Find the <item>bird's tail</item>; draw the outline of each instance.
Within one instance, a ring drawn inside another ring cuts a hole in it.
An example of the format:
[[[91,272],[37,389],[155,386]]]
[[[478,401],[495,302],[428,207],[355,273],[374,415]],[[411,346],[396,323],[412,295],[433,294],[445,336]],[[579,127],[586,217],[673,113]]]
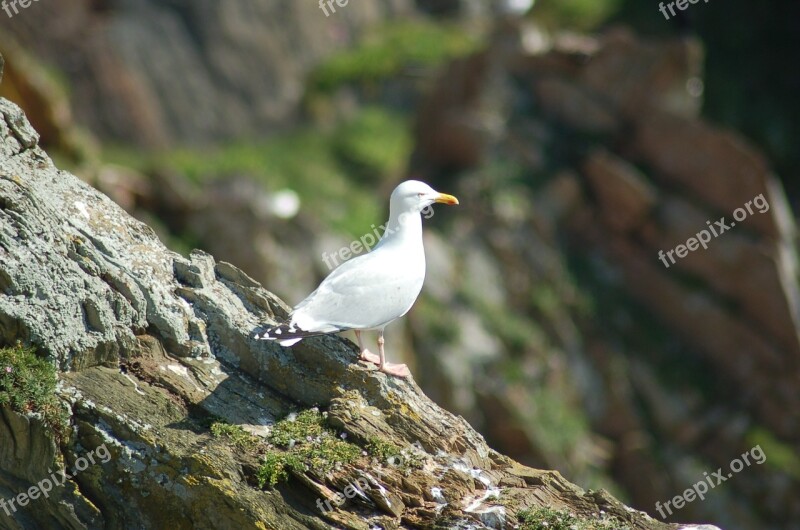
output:
[[[256,333],[255,338],[261,340],[276,340],[284,347],[288,347],[293,345],[305,338],[325,334],[318,331],[306,331],[301,329],[294,324],[283,323],[272,327],[268,329],[260,336]]]

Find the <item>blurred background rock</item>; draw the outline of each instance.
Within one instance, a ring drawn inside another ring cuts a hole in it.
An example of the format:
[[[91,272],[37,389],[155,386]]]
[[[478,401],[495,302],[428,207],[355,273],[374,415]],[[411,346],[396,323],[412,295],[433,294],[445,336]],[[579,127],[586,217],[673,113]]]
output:
[[[315,3],[271,0],[191,1],[86,0],[64,3],[42,0],[10,19],[0,15],[0,47],[6,65],[0,94],[22,105],[50,154],[154,228],[179,253],[198,247],[239,266],[290,303],[296,303],[330,271],[322,259],[386,221],[386,195],[402,178],[417,177],[462,199],[459,209],[437,211],[427,225],[428,278],[421,299],[406,319],[390,328],[393,359],[410,363],[417,382],[438,403],[470,420],[495,448],[529,465],[555,469],[585,488],[607,488],[626,502],[655,516],[654,508],[759,443],[768,458],[763,465],[749,467],[670,519],[707,521],[727,529],[800,528],[800,354],[795,214],[800,196],[799,71],[791,56],[800,46],[800,3],[736,1],[697,3],[667,22],[654,2],[578,0],[503,1],[435,0],[354,1],[326,16]],[[657,257],[762,193],[770,206],[667,269]]]

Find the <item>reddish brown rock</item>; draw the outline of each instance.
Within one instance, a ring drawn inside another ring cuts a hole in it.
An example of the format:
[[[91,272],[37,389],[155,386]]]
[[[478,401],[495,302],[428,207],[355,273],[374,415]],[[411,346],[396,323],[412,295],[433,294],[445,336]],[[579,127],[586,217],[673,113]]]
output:
[[[548,116],[552,117],[570,127],[589,133],[614,133],[620,125],[616,113],[604,101],[591,91],[576,83],[555,77],[546,77],[534,83],[534,91]]]
[[[601,213],[606,223],[614,230],[622,232],[633,232],[639,228],[658,200],[655,189],[637,169],[627,162],[606,151],[597,151],[590,155],[583,168],[599,203]]]
[[[700,82],[703,56],[703,51],[699,42],[692,39],[679,39],[662,42],[654,41],[643,41],[627,30],[619,29],[602,36],[598,51],[588,61],[580,76],[581,83],[601,95],[630,119],[640,119],[652,111],[660,110],[691,118],[698,114],[701,102],[698,91],[691,89],[693,83]]]
[[[704,122],[658,112],[640,121],[637,126],[630,145],[634,157],[653,169],[653,177],[671,187],[679,186],[706,203],[717,219],[721,214],[731,219],[734,211],[763,193],[768,202],[773,197],[767,188],[767,182],[771,177],[769,169],[762,155],[751,147],[733,132],[720,130]],[[753,216],[748,220],[755,228],[771,238],[778,239],[780,232],[773,216]]]

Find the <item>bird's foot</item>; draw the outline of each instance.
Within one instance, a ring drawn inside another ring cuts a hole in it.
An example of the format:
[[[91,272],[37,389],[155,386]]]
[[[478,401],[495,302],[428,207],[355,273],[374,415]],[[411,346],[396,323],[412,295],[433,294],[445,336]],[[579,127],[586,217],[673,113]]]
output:
[[[365,361],[373,364],[380,365],[380,359],[378,355],[371,353],[368,349],[364,349],[360,354],[359,360]]]
[[[380,371],[391,375],[403,378],[409,377],[411,374],[406,364],[399,364],[385,363],[384,366],[378,368]]]

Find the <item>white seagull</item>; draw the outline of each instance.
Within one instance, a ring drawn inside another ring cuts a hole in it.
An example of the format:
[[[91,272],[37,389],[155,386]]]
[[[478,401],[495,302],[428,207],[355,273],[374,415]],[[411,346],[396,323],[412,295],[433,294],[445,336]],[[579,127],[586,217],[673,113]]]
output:
[[[288,347],[307,337],[354,329],[359,345],[361,359],[378,365],[380,371],[399,377],[408,377],[410,373],[406,365],[386,363],[384,349],[384,329],[391,322],[405,315],[413,305],[422,288],[426,266],[422,236],[421,210],[435,203],[458,204],[456,197],[438,192],[423,182],[411,180],[399,184],[391,194],[389,219],[385,232],[376,246],[369,252],[351,259],[337,268],[321,282],[319,287],[293,309],[290,321],[270,328],[258,339],[267,340],[278,340],[282,346]],[[378,330],[379,357],[373,354],[362,344],[361,331]]]

